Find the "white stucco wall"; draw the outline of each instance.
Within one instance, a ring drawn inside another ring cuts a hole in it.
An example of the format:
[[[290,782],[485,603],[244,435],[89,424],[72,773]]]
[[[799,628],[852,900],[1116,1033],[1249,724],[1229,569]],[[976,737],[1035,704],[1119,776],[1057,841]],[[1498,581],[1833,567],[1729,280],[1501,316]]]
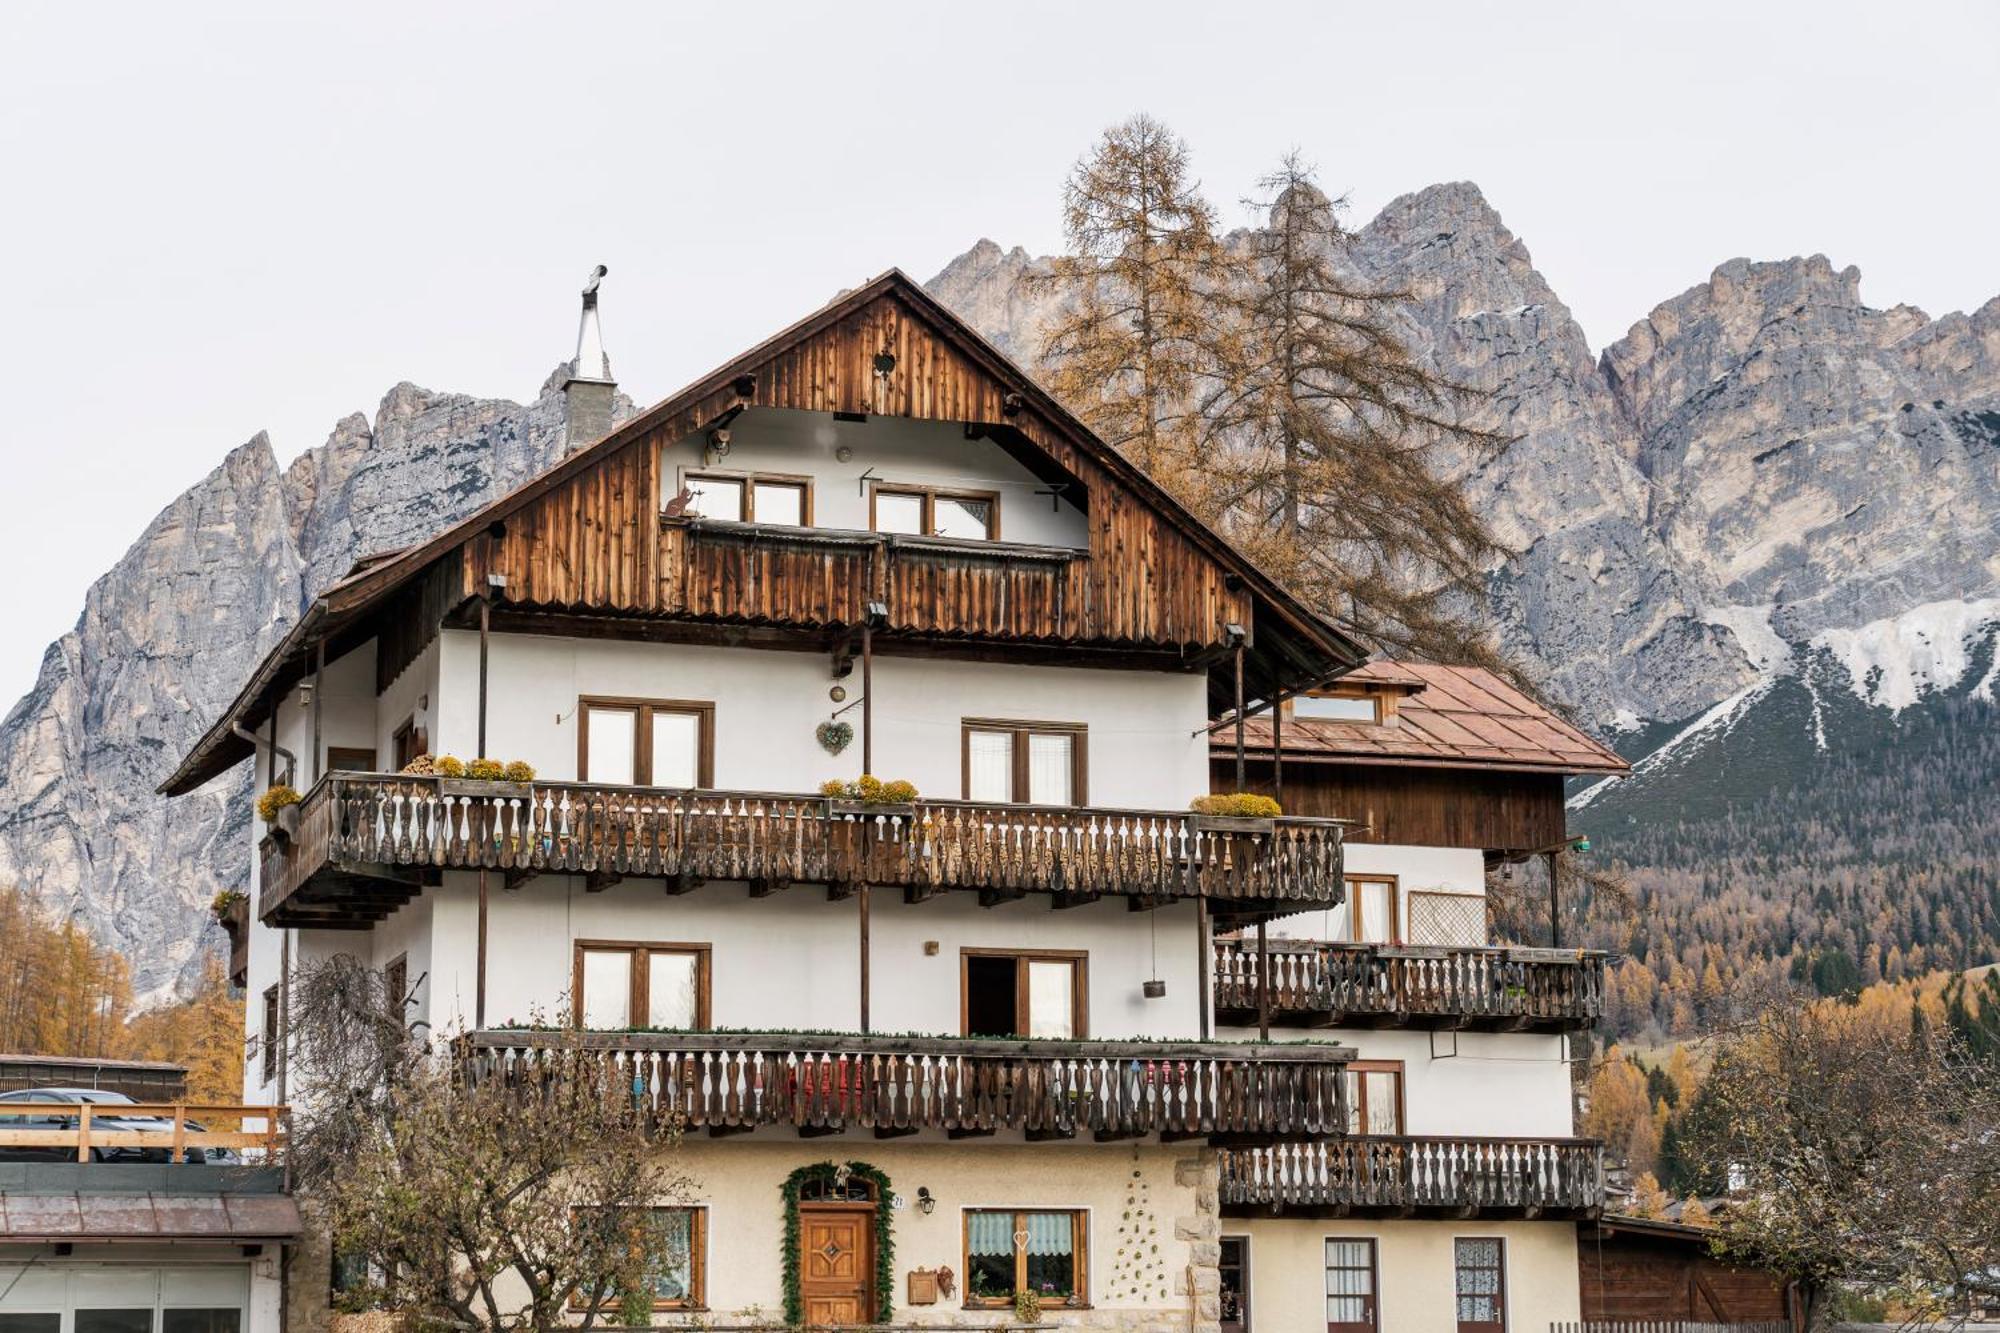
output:
[[[1580,1292],[1575,1223],[1566,1222],[1316,1220],[1295,1218],[1224,1219],[1223,1235],[1249,1237],[1250,1317],[1255,1329],[1291,1331],[1325,1328],[1325,1243],[1328,1238],[1370,1237],[1376,1240],[1379,1300],[1378,1328],[1396,1333],[1452,1333],[1456,1332],[1454,1242],[1456,1237],[1502,1238],[1505,1242],[1506,1326],[1521,1333],[1538,1333],[1554,1322],[1580,1319]]]
[[[831,713],[829,660],[823,654],[498,634],[489,639],[489,750],[495,759],[525,759],[547,780],[576,777],[579,697],[594,695],[705,701],[715,703],[715,786],[726,789],[811,792],[828,778],[853,778],[861,772],[860,736],[839,756],[829,755],[815,740],[814,728]],[[874,765],[879,777],[909,779],[930,797],[961,796],[961,721],[968,716],[1087,724],[1088,794],[1091,805],[1184,810],[1192,797],[1209,789],[1205,741],[1190,734],[1205,720],[1205,684],[1200,675],[878,657],[874,667]],[[440,635],[441,675],[433,749],[471,758],[477,741],[477,635],[463,630]],[[849,703],[862,696],[859,667],[845,682]],[[860,708],[842,714],[860,732]]]
[[[877,418],[864,422],[839,422],[824,414],[752,408],[732,422],[730,452],[709,466],[704,463],[705,434],[695,434],[663,450],[662,485],[668,499],[678,492],[686,471],[767,472],[812,477],[814,526],[858,531],[871,528],[868,489],[873,482],[931,485],[941,488],[998,492],[1002,541],[1087,548],[1087,518],[1072,502],[1053,503],[1046,485],[990,440],[967,440],[960,424]],[[849,461],[840,462],[835,452],[843,446],[851,451]]]

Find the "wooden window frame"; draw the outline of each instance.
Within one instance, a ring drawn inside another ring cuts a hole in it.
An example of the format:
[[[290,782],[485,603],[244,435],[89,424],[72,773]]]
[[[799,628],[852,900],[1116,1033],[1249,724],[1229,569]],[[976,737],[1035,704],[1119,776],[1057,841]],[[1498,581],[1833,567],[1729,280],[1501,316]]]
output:
[[[1252,1237],[1249,1233],[1224,1233],[1219,1236],[1218,1272],[1224,1268],[1223,1258],[1232,1243],[1239,1247],[1240,1260],[1237,1266],[1240,1275],[1241,1319],[1234,1321],[1222,1320],[1223,1328],[1235,1327],[1247,1331],[1254,1328],[1254,1309]]]
[[[713,701],[662,699],[620,696],[579,695],[577,709],[578,730],[577,773],[579,782],[589,782],[588,767],[590,709],[595,708],[635,712],[634,787],[652,787],[652,714],[660,711],[696,715],[698,719],[697,789],[710,789],[714,786],[715,706]]]
[[[706,1270],[708,1257],[708,1204],[661,1204],[643,1206],[650,1212],[686,1212],[691,1214],[690,1237],[690,1291],[688,1300],[675,1301],[654,1299],[651,1304],[653,1311],[707,1312]],[[568,1304],[572,1311],[587,1311],[591,1304],[581,1292],[571,1294]],[[597,1307],[600,1313],[609,1311],[615,1315],[618,1301],[616,1293],[612,1293]]]
[[[703,467],[697,468],[682,467],[679,471],[677,492],[689,489],[691,483],[706,479],[741,482],[744,489],[744,517],[741,521],[748,523],[760,522],[755,513],[755,487],[760,484],[791,487],[802,490],[800,527],[814,527],[814,477],[810,475]],[[697,513],[690,513],[689,517],[702,517]],[[782,523],[777,526],[794,526],[789,523]]]
[[[274,983],[262,992],[261,1001],[260,1034],[263,1045],[260,1053],[262,1082],[267,1083],[275,1081],[277,1075],[279,1036],[278,1030],[282,1014],[279,985]]]
[[[1072,963],[1073,1040],[1087,1040],[1089,1031],[1088,1012],[1088,952],[1084,950],[1017,949],[985,947],[962,947],[960,953],[960,1034],[971,1037],[969,1018],[969,965],[972,957],[1010,958],[1021,964],[1032,961],[1059,961]],[[1015,1025],[1023,1037],[1029,1024],[1029,998],[1028,969],[1024,966],[1016,967]]]
[[[429,740],[426,730],[418,725],[414,712],[392,731],[391,753],[395,761],[395,768],[398,772],[413,759],[429,752]],[[407,739],[410,758],[403,758]]]
[[[1380,1333],[1382,1325],[1379,1237],[1371,1236],[1345,1235],[1324,1235],[1322,1247],[1322,1289],[1321,1310],[1324,1315],[1325,1301],[1335,1295],[1326,1291],[1326,1274],[1334,1270],[1326,1262],[1325,1246],[1332,1243],[1353,1244],[1365,1244],[1368,1248],[1370,1283],[1370,1319],[1367,1326]],[[1330,1321],[1324,1321],[1329,1332],[1337,1327],[1350,1328],[1353,1324],[1336,1325]],[[1357,1269],[1344,1268],[1339,1271],[1361,1271]]]
[[[652,953],[693,954],[696,960],[695,1030],[704,1031],[712,1026],[712,945],[705,942],[680,942],[580,939],[573,945],[572,990],[573,1026],[584,1031],[584,961],[586,952],[623,952],[629,955],[628,1029],[647,1025],[630,1022],[636,1016],[650,1017],[650,969],[646,962]]]
[[[1066,1213],[1072,1217],[1074,1295],[1078,1301],[1077,1305],[1054,1306],[1050,1309],[1093,1309],[1089,1296],[1089,1226],[1091,1211],[1088,1207],[1066,1206],[1004,1206],[966,1205],[961,1208],[961,1259],[964,1266],[961,1293],[961,1309],[1010,1309],[1013,1303],[1012,1295],[1003,1298],[975,1296],[972,1292],[972,1265],[970,1251],[970,1218],[975,1214],[1012,1214],[1014,1221],[1013,1231],[1017,1234],[1025,1228],[1024,1216],[1031,1213]],[[1025,1280],[1027,1255],[1018,1243],[1015,1250],[1014,1290],[1018,1292]]]
[[[1390,1137],[1407,1136],[1406,1100],[1407,1082],[1404,1060],[1351,1060],[1345,1066],[1345,1073],[1357,1075],[1372,1073],[1389,1073],[1395,1075],[1395,1128]],[[1365,1080],[1357,1077],[1352,1085],[1359,1097],[1349,1109],[1363,1128],[1355,1132],[1361,1136],[1369,1136],[1367,1128]]]
[[[1030,787],[1030,736],[1059,734],[1069,736],[1072,742],[1072,800],[1068,806],[1045,806],[1050,809],[1080,808],[1088,805],[1088,726],[1084,723],[1058,721],[968,717],[961,720],[961,799],[971,800],[971,734],[976,731],[1013,733],[1011,786],[1013,799],[1008,804],[1029,805],[1026,797]]]
[[[1343,873],[1343,887],[1346,897],[1348,940],[1354,943],[1370,943],[1364,936],[1360,914],[1362,901],[1360,894],[1353,891],[1353,886],[1362,883],[1384,884],[1388,887],[1389,915],[1388,931],[1382,943],[1399,944],[1403,941],[1402,894],[1399,875],[1379,873]]]
[[[383,967],[385,990],[389,1003],[396,1007],[399,1018],[405,1017],[410,988],[408,972],[408,956],[406,950],[391,958]],[[400,972],[400,984],[397,983]]]
[[[1301,717],[1306,721],[1346,722],[1355,725],[1382,725],[1395,715],[1394,696],[1382,692],[1364,689],[1332,687],[1307,691],[1302,695],[1286,700],[1284,704],[1288,718]],[[1299,714],[1296,706],[1298,698],[1315,698],[1368,701],[1372,704],[1373,718],[1369,719],[1316,718]]]
[[[1458,1302],[1461,1296],[1460,1276],[1465,1270],[1459,1259],[1459,1245],[1467,1241],[1489,1242],[1495,1245],[1498,1253],[1496,1303],[1499,1315],[1498,1328],[1504,1333],[1510,1326],[1509,1319],[1507,1269],[1507,1245],[1504,1237],[1489,1235],[1453,1235],[1454,1276],[1453,1291],[1455,1328],[1461,1330],[1487,1330],[1494,1327],[1494,1321],[1462,1321],[1458,1319]]]
[[[876,481],[871,484],[869,495],[869,529],[878,532],[877,497],[883,494],[917,496],[923,500],[923,536],[937,536],[936,503],[939,498],[974,500],[987,503],[990,508],[986,541],[999,541],[1001,536],[1001,499],[1000,492],[888,481]]]

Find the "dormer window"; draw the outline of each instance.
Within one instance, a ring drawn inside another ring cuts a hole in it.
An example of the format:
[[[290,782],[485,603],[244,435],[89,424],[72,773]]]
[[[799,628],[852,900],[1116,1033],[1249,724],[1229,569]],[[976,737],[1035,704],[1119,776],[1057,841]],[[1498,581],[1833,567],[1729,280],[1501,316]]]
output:
[[[1376,724],[1383,721],[1382,696],[1349,692],[1304,694],[1294,700],[1294,715],[1298,717]]]
[[[876,532],[980,540],[998,540],[998,494],[991,492],[963,491],[897,483],[876,484],[871,493],[871,526]]]
[[[811,522],[811,479],[792,475],[739,472],[706,471],[684,473],[683,484],[691,496],[685,513],[703,518],[807,527]]]

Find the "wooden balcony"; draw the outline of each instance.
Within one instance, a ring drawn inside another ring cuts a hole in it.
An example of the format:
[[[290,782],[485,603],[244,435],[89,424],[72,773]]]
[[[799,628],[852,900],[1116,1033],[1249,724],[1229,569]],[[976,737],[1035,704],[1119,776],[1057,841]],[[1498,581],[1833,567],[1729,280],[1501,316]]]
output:
[[[0,1149],[9,1157],[38,1157],[82,1163],[152,1157],[164,1163],[200,1162],[209,1153],[255,1152],[266,1165],[280,1162],[289,1136],[290,1107],[232,1104],[142,1103],[11,1102],[0,1105]],[[261,1122],[262,1128],[248,1131],[239,1127],[247,1120]]]
[[[241,987],[247,985],[249,944],[250,906],[247,896],[239,895],[216,918],[230,943],[227,976],[230,985]]]
[[[1269,1011],[1273,1025],[1321,1027],[1402,1027],[1496,1031],[1566,1032],[1590,1029],[1603,1013],[1605,956],[1599,952],[1487,947],[1401,946],[1274,940],[1269,943]],[[1259,1016],[1258,958],[1254,940],[1218,940],[1214,946],[1214,996],[1218,1023],[1254,1026]]]
[[[565,1067],[631,1097],[659,1127],[721,1136],[766,1128],[790,1129],[802,1137],[859,1132],[889,1139],[933,1130],[954,1139],[1018,1132],[1031,1141],[1088,1137],[1099,1141],[1204,1139],[1226,1143],[1265,1143],[1329,1135],[1346,1123],[1342,1072],[1352,1048],[1304,1043],[1085,1042],[751,1033],[564,1033],[496,1030],[471,1033],[459,1045],[460,1064],[474,1078],[524,1085]]]
[[[860,885],[898,889],[912,902],[948,890],[976,890],[987,906],[1036,893],[1052,894],[1060,907],[1120,895],[1139,907],[1201,896],[1219,910],[1249,917],[1339,903],[1343,894],[1341,824],[1322,819],[1215,819],[1184,813],[1093,808],[1057,808],[926,800],[903,806],[862,807],[813,795],[672,790],[571,783],[508,784],[407,776],[334,773],[318,782],[263,846],[259,917],[276,925],[365,926],[380,919],[448,867],[499,871],[510,888],[545,873],[582,875],[593,890],[625,878],[659,878],[672,893],[713,881],[741,881],[757,896],[796,884],[820,884],[839,897]]]
[[[1220,1199],[1225,1216],[1287,1215],[1308,1217],[1593,1218],[1601,1212],[1604,1188],[1601,1144],[1592,1140],[1370,1136],[1225,1151],[1220,1156]]]

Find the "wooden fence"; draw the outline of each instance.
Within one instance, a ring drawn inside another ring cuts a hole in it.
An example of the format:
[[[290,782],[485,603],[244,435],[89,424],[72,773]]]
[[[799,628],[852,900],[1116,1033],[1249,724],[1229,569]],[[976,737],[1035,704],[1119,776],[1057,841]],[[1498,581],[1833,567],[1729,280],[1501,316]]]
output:
[[[162,1153],[165,1161],[183,1162],[189,1149],[261,1150],[272,1163],[279,1159],[287,1139],[291,1109],[285,1106],[46,1102],[12,1102],[0,1104],[0,1148],[44,1150],[82,1163],[130,1150]],[[238,1125],[245,1119],[263,1119],[264,1130],[196,1128],[194,1119]],[[132,1122],[149,1122],[142,1128]]]

